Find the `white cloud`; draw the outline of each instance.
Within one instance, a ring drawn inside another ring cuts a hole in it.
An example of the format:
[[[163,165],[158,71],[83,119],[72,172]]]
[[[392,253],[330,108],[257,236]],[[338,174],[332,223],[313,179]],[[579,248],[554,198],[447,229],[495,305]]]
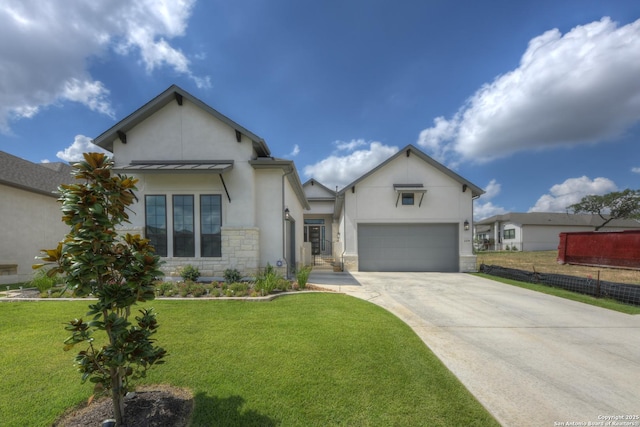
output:
[[[61,96],[66,99],[72,101],[79,102],[87,106],[92,110],[109,116],[114,118],[114,113],[107,99],[109,92],[101,82],[96,82],[80,81],[74,77],[65,83]]]
[[[200,86],[211,86],[208,77],[194,76],[190,70],[190,61],[182,51],[171,46],[167,40],[184,35],[195,0],[140,0],[136,1],[116,0],[108,2],[94,1],[73,1],[5,0],[0,5],[0,92],[0,130],[8,133],[10,120],[33,117],[43,107],[62,101],[80,102],[93,110],[113,117],[113,111],[108,99],[109,92],[100,81],[95,80],[88,71],[88,60],[103,55],[111,49],[119,55],[137,55],[148,72],[165,66],[190,77]]]
[[[350,151],[348,154],[342,156],[334,154],[312,165],[305,166],[304,171],[304,175],[309,178],[313,177],[328,188],[343,187],[375,167],[393,155],[398,151],[398,147],[385,145],[379,142],[362,143],[354,142],[363,140],[355,140],[350,143],[345,143],[351,147],[338,143],[338,151]],[[359,150],[353,151],[356,147],[360,147],[368,144],[368,148]]]
[[[616,184],[608,178],[599,177],[592,180],[586,176],[576,178],[572,178],[565,180],[562,184],[557,184],[551,187],[548,194],[541,196],[533,207],[529,209],[529,212],[566,212],[566,208],[570,205],[579,202],[584,196],[591,195],[603,195],[617,190]]]
[[[363,139],[355,139],[347,142],[345,141],[335,141],[334,144],[340,152],[341,151],[352,151],[359,147],[365,146],[369,144]]]
[[[486,84],[473,94],[454,116],[448,120],[442,117],[435,118],[433,126],[421,132],[418,143],[442,162],[444,156],[454,156],[464,160],[487,161],[508,155],[516,151],[566,145],[599,142],[615,138],[640,120],[640,28],[640,20],[621,27],[606,17],[598,21],[576,27],[563,35],[556,29],[548,31],[530,41],[518,68],[496,78],[493,82]]]
[[[454,121],[448,121],[443,117],[437,117],[434,121],[434,126],[422,131],[419,136],[419,144],[426,149],[428,149],[432,155],[432,157],[440,162],[444,162],[446,159],[446,154],[450,147],[447,145],[441,144],[441,141],[447,141],[451,139],[455,136],[456,127]]]
[[[289,153],[289,156],[293,157],[297,156],[300,152],[300,148],[298,144],[295,144],[293,149],[291,153]]]
[[[634,173],[640,173],[640,167],[634,167],[630,170]]]
[[[474,220],[477,221],[481,220],[497,215],[501,215],[507,213],[507,210],[500,206],[496,206],[491,202],[485,202],[483,203],[476,201],[474,205]]]
[[[501,190],[501,184],[497,183],[496,179],[492,179],[486,187],[484,188],[485,192],[482,196],[480,196],[479,200],[489,200],[500,194]]]
[[[500,194],[501,190],[501,185],[493,178],[484,189],[485,193],[476,200],[474,202],[474,220],[481,220],[492,216],[506,213],[507,211],[502,207],[494,205],[490,200]]]
[[[100,152],[105,153],[111,156],[110,152],[106,151],[92,143],[92,139],[83,135],[76,135],[73,144],[62,151],[59,151],[56,155],[58,158],[67,162],[75,162],[83,160],[83,153],[90,152]]]

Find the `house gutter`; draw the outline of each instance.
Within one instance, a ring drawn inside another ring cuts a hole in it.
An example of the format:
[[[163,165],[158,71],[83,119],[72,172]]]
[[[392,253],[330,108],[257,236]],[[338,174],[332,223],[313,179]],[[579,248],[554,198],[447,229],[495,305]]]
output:
[[[343,194],[343,211],[342,215],[343,221],[343,249],[340,259],[341,257],[341,271],[344,271],[344,256],[347,250],[346,228],[346,194]]]
[[[286,228],[285,223],[287,222],[285,214],[285,209],[287,208],[285,204],[285,178],[294,172],[294,168],[290,168],[288,172],[283,172],[281,179],[282,201],[281,216],[282,214],[282,256],[287,266],[287,279],[290,278],[290,273],[291,269],[286,254]]]

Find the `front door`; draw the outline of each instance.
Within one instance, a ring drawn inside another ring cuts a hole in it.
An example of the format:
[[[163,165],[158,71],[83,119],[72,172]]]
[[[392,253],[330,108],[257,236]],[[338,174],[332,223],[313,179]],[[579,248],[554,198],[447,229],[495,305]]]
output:
[[[321,237],[320,226],[309,226],[309,241],[311,242],[312,250],[312,255],[319,255],[321,252]]]

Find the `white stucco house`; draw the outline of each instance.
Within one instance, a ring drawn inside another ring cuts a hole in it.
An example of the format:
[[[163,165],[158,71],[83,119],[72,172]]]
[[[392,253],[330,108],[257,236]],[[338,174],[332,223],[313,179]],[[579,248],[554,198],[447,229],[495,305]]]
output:
[[[0,284],[10,284],[30,281],[33,277],[32,265],[39,261],[34,258],[41,255],[40,250],[54,248],[69,231],[68,226],[61,221],[60,204],[57,200],[59,196],[57,189],[60,184],[72,182],[71,167],[64,163],[46,163],[36,164],[0,151],[0,196],[2,200],[0,204],[0,265]]]
[[[223,277],[225,269],[236,269],[246,276],[254,275],[269,264],[289,276],[300,266],[325,262],[346,270],[380,271],[474,271],[476,263],[472,245],[473,200],[482,194],[483,190],[410,145],[340,190],[328,188],[313,178],[302,185],[293,161],[273,157],[264,139],[204,103],[175,84],[94,139],[95,144],[111,153],[117,172],[137,178],[136,202],[128,224],[120,231],[140,234],[150,240],[164,261],[163,269],[168,276],[179,276],[180,269],[187,264],[198,267],[203,277]],[[69,165],[35,165],[23,160],[10,169],[0,167],[0,186],[4,203],[0,207],[4,237],[0,253],[0,274],[31,274],[31,264],[41,248],[53,248],[68,232],[68,227],[60,221],[61,215],[54,191],[62,181],[60,177],[44,173],[64,173],[68,180],[72,179]],[[25,183],[7,178],[7,170],[30,176]]]
[[[311,242],[313,254],[324,255],[331,252],[334,258],[344,269],[364,271],[431,271],[458,272],[475,271],[476,266],[472,243],[473,200],[483,194],[483,190],[433,159],[414,146],[408,145],[382,163],[340,190],[335,192],[314,180],[305,183],[304,188],[311,207],[311,213],[305,216],[306,238]]]
[[[510,250],[531,251],[558,250],[559,234],[563,232],[592,231],[604,221],[598,215],[584,214],[554,213],[533,212],[531,213],[509,213],[490,217],[476,222],[474,226],[474,239],[478,250]],[[615,231],[640,229],[640,222],[633,220],[613,220],[599,231]]]
[[[346,269],[368,271],[470,271],[475,269],[471,229],[473,201],[483,193],[481,189],[410,145],[339,191],[334,191],[312,179],[302,185],[292,161],[274,158],[263,139],[176,86],[171,87],[96,138],[93,143],[113,153],[116,170],[138,177],[138,199],[129,231],[138,232],[150,239],[164,259],[169,273],[173,275],[182,264],[196,265],[204,276],[221,276],[226,268],[236,268],[248,276],[268,264],[280,266],[289,273],[318,255],[330,255]]]
[[[139,178],[137,198],[128,232],[138,233],[150,239],[165,262],[163,269],[170,276],[177,275],[181,267],[188,264],[198,267],[203,277],[222,277],[226,268],[235,268],[245,275],[253,275],[270,263],[289,276],[304,257],[303,228],[303,212],[309,208],[293,161],[273,158],[266,142],[260,137],[212,108],[177,86],[171,87],[97,137],[93,142],[112,153],[116,171]]]

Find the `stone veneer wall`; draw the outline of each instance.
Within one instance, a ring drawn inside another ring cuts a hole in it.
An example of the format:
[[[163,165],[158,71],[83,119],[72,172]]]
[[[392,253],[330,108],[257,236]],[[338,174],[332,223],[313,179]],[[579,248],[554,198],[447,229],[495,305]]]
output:
[[[251,227],[249,228],[240,228],[222,227],[221,246],[222,244],[222,256],[214,258],[189,257],[171,258],[164,258],[165,263],[162,269],[168,277],[180,277],[180,269],[184,266],[188,264],[198,268],[202,277],[212,277],[223,278],[225,269],[236,269],[244,276],[254,276],[258,273],[259,267],[259,229]]]
[[[221,232],[222,257],[212,258],[190,257],[170,258],[161,258],[164,263],[161,267],[167,278],[173,277],[180,278],[180,269],[186,265],[191,265],[198,268],[202,277],[211,277],[222,278],[226,269],[236,269],[244,276],[255,276],[259,269],[259,228],[253,227],[234,228],[230,227],[222,227]],[[143,230],[131,228],[133,229],[119,229],[121,233],[143,234]]]
[[[477,272],[477,256],[475,255],[471,255],[469,256],[460,256],[460,272],[464,272],[466,273],[473,272]]]

